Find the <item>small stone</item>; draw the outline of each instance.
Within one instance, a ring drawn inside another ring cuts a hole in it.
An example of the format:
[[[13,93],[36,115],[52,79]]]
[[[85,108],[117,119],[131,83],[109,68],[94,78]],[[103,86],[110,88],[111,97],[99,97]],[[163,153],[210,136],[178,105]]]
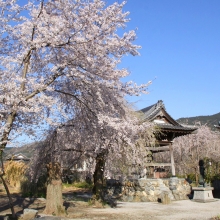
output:
[[[145,196],[146,198],[147,194],[145,191],[144,191],[142,192],[143,196]]]
[[[128,196],[127,199],[128,202],[132,202],[134,198],[133,196]]]
[[[22,219],[25,220],[30,220],[34,219],[37,215],[38,211],[33,209],[24,209],[23,212]]]
[[[149,202],[150,201],[147,197],[143,196],[142,198],[141,196],[141,202]]]
[[[44,202],[46,202],[46,199],[44,198],[37,198],[37,200]]]
[[[154,191],[152,190],[150,190],[149,193],[152,197],[154,195]]]
[[[171,198],[170,200],[169,196],[167,192],[163,192],[163,194],[162,192],[159,198],[158,197],[158,202],[161,202],[163,204],[170,204],[171,202]]]
[[[37,213],[39,212],[37,210],[33,209],[24,209],[23,212],[23,214],[32,213],[38,214]]]
[[[141,200],[139,196],[135,196],[133,200],[133,202],[141,202]]]
[[[174,194],[175,201],[176,200],[180,200],[180,198],[179,194]]]

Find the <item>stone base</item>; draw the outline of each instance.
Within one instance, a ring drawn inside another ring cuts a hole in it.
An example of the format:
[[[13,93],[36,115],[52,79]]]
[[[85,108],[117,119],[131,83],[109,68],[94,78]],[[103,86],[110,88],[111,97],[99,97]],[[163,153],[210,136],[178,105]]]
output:
[[[217,200],[213,198],[212,190],[215,188],[211,187],[193,187],[192,189],[194,192],[193,200],[192,201],[205,203],[208,202],[212,202],[217,201]]]
[[[159,201],[164,204],[168,204],[171,200],[182,200],[189,199],[187,195],[191,193],[191,187],[185,179],[181,179],[176,177],[161,179],[148,178],[134,179],[126,180],[121,182],[117,180],[111,179],[106,180],[106,188],[105,195],[108,199],[108,197],[116,198],[121,201],[128,202],[155,202]]]

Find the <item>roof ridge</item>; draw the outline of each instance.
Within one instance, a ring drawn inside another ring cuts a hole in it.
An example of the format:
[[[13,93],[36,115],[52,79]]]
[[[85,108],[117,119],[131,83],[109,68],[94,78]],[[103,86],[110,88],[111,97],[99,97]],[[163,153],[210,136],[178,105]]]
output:
[[[146,118],[150,118],[151,114],[152,115],[158,110],[162,108],[166,109],[165,108],[165,106],[162,100],[158,100],[158,102],[153,105],[152,104],[152,108],[150,108],[148,112],[150,112],[148,116],[146,116]]]

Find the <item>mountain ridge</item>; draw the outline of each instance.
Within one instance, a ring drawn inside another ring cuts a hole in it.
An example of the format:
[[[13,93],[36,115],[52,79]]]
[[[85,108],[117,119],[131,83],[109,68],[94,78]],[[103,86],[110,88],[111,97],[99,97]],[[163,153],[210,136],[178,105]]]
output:
[[[220,112],[212,115],[202,116],[187,117],[183,117],[176,120],[177,122],[181,124],[192,125],[198,125],[196,124],[201,123],[201,125],[206,125],[212,129],[216,129],[214,127],[214,125],[219,125],[220,119]]]

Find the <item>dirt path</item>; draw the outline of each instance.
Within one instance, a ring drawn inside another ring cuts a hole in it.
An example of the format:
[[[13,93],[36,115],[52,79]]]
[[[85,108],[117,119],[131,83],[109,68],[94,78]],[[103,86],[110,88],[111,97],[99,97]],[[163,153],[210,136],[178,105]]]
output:
[[[140,203],[140,202],[133,203],[123,202],[118,202],[116,208],[112,208],[108,207],[104,208],[98,208],[89,206],[87,201],[89,197],[89,193],[85,191],[81,191],[74,189],[64,189],[63,193],[65,201],[64,205],[66,206],[67,211],[70,215],[65,219],[86,220],[108,220],[112,219],[117,220],[182,220],[206,220],[210,219],[215,216],[220,215],[220,201],[219,199],[214,202],[206,203],[200,203],[194,202],[190,200],[174,201],[168,205],[164,205],[159,203],[153,202]],[[13,199],[15,206],[15,212],[21,214],[24,208],[33,208],[38,210],[41,216],[45,205],[45,199],[37,198],[23,198],[17,193],[13,194]],[[0,220],[2,220],[5,215],[11,213],[8,205],[8,200],[4,192],[0,191]]]
[[[96,214],[104,217],[109,215],[109,218],[102,218],[105,219],[121,219],[126,220],[124,219],[131,220],[181,220],[205,220],[210,219],[215,216],[220,215],[220,200],[215,202],[205,203],[200,203],[194,202],[190,200],[183,200],[181,201],[173,201],[170,205],[165,205],[153,202],[141,203],[138,202],[136,203],[119,202],[117,208],[113,209],[110,208],[106,209],[96,209],[91,210],[91,215]]]

